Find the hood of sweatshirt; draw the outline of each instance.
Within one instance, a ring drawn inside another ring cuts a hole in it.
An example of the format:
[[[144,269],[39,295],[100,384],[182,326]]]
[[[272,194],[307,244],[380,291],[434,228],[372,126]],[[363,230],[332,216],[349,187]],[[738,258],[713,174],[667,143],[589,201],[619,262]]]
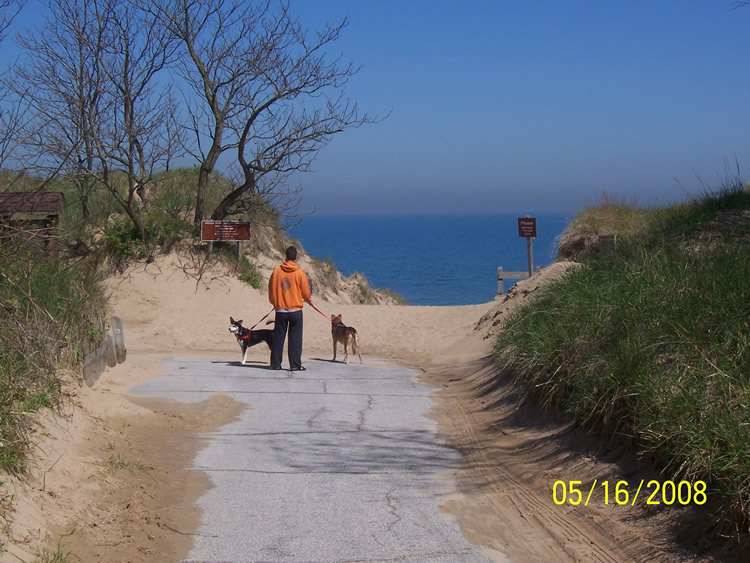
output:
[[[281,264],[281,268],[284,272],[289,273],[290,273],[300,269],[297,263],[292,261],[288,261]]]

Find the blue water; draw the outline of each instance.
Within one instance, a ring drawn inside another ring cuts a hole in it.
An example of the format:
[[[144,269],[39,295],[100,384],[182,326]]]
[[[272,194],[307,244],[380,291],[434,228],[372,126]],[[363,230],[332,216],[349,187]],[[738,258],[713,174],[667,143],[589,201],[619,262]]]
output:
[[[321,259],[330,259],[346,277],[355,272],[363,274],[373,287],[389,289],[398,293],[411,305],[462,305],[489,302],[497,295],[497,267],[502,266],[505,271],[528,271],[527,240],[518,236],[517,215],[440,215],[334,216],[314,215],[303,218],[301,225],[287,230],[290,236],[299,240],[306,253]],[[566,227],[568,218],[561,214],[537,214],[537,238],[533,239],[534,268],[548,265],[554,261],[556,249],[555,239]],[[504,280],[506,293],[516,280]]]

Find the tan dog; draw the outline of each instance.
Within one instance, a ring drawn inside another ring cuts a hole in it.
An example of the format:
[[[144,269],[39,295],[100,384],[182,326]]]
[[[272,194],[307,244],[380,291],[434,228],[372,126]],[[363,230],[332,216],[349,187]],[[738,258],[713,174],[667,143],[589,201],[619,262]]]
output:
[[[359,338],[356,329],[344,325],[342,321],[342,314],[337,315],[331,315],[333,348],[333,361],[336,361],[337,343],[340,342],[344,345],[345,358],[344,359],[345,363],[349,363],[349,358],[348,347],[350,346],[353,353],[357,353],[361,363],[363,363],[360,348]]]

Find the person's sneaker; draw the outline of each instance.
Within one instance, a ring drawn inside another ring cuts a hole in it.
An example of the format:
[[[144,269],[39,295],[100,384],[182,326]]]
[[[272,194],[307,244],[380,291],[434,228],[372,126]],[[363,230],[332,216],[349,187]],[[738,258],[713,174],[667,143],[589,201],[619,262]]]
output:
[[[268,369],[275,370],[282,370],[282,367],[280,366],[272,366]]]
[[[306,371],[306,368],[303,366],[298,366],[300,367],[295,367],[290,370],[292,371]]]

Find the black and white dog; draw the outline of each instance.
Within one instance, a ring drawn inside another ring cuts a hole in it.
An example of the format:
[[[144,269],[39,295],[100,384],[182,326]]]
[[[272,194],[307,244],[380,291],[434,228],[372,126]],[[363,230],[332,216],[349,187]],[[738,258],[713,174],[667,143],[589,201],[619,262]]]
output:
[[[249,348],[261,342],[266,342],[270,350],[272,343],[272,330],[266,329],[251,330],[242,326],[242,320],[235,321],[230,315],[230,320],[229,331],[235,335],[238,343],[243,352],[242,365],[245,365],[246,361],[247,352]],[[267,324],[272,323],[272,320],[267,322]]]

